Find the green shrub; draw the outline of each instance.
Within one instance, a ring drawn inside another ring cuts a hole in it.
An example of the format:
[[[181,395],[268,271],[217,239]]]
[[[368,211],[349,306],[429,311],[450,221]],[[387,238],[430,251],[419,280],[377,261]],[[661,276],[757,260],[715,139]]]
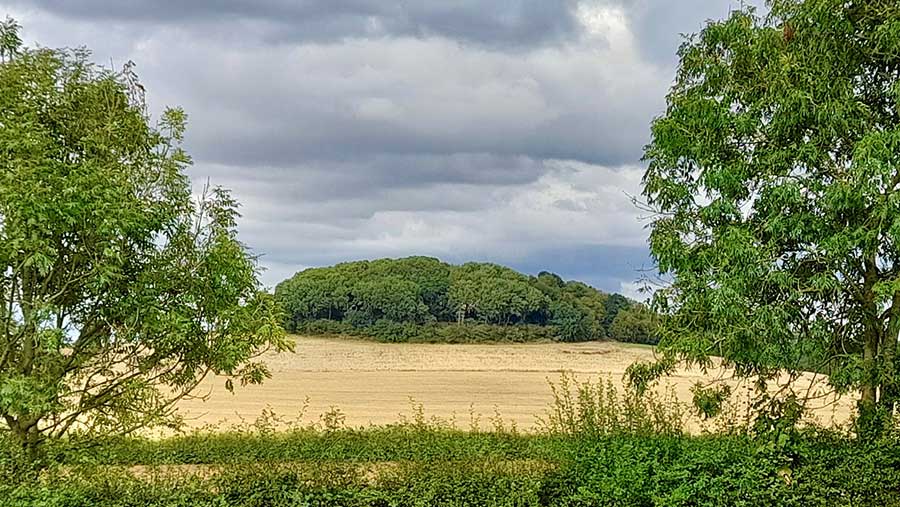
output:
[[[379,341],[393,343],[402,343],[415,341],[424,327],[411,322],[397,322],[385,319],[379,319],[371,326],[364,328],[364,332],[373,337]]]
[[[756,506],[900,506],[900,457],[896,443],[870,446],[844,440],[833,440],[810,434],[793,453],[778,453],[748,437],[705,437],[617,436],[586,443],[580,447],[574,458],[546,478],[540,494],[545,503],[553,505],[680,506],[713,506],[733,505]]]
[[[355,328],[363,328],[371,325],[375,323],[375,321],[369,313],[357,310],[350,310],[345,313],[343,323],[348,324]]]
[[[347,322],[321,319],[298,322],[293,331],[300,334],[329,336],[334,335],[357,336],[362,333],[361,328],[358,328]]]
[[[231,435],[227,446],[219,435],[206,440],[118,441],[121,453],[134,448],[138,457],[150,455],[174,464],[220,457],[225,464],[182,467],[149,464],[134,470],[111,464],[69,465],[47,469],[40,477],[8,476],[0,485],[0,506],[310,506],[429,506],[434,505],[487,506],[850,506],[900,506],[900,448],[894,440],[867,444],[831,435],[804,431],[789,449],[775,449],[766,442],[746,436],[701,436],[616,433],[559,437],[437,431],[409,426],[353,431],[295,433],[290,435]]]
[[[255,421],[228,431],[205,430],[164,439],[121,438],[108,440],[98,447],[75,448],[58,441],[46,454],[57,463],[41,472],[22,468],[13,447],[0,436],[0,463],[5,481],[0,481],[0,506],[274,506],[598,506],[874,506],[900,507],[900,443],[895,436],[865,443],[835,431],[795,428],[787,440],[758,430],[740,433],[693,436],[683,433],[683,413],[670,392],[623,393],[611,383],[578,382],[568,374],[551,387],[556,398],[537,434],[520,434],[497,420],[490,431],[461,431],[449,422],[426,418],[423,407],[414,405],[411,416],[394,425],[349,429],[340,424],[307,425],[281,420],[267,411]]]
[[[604,390],[571,383],[572,400],[559,402],[563,429],[527,435],[506,431],[464,432],[414,413],[412,421],[390,426],[327,431],[300,427],[287,432],[273,432],[268,419],[228,433],[203,432],[161,440],[120,438],[97,448],[55,453],[61,464],[40,473],[6,473],[0,485],[0,506],[277,506],[572,506],[900,506],[900,446],[895,439],[864,444],[839,434],[804,430],[783,447],[749,434],[690,436],[657,425],[667,417],[646,414],[647,401],[633,402]]]
[[[443,343],[475,343],[500,342],[521,343],[539,341],[549,341],[555,339],[555,330],[551,327],[532,325],[503,326],[484,324],[461,324],[439,323],[428,327],[423,334],[419,337],[419,341],[427,341]]]
[[[644,305],[636,304],[618,312],[611,324],[609,330],[609,337],[614,340],[622,342],[655,345],[659,342],[658,330],[660,317]]]
[[[640,393],[628,389],[622,394],[612,381],[603,382],[577,381],[569,374],[563,372],[558,383],[549,382],[554,402],[541,421],[544,433],[561,434],[584,438],[613,435],[679,435],[683,433],[685,411],[674,392],[670,390],[661,394],[651,391]]]
[[[576,302],[560,301],[555,301],[550,306],[551,317],[550,324],[556,327],[558,337],[560,341],[570,342],[585,341],[595,338],[598,330],[594,330],[595,322],[594,315],[586,308],[582,305]]]

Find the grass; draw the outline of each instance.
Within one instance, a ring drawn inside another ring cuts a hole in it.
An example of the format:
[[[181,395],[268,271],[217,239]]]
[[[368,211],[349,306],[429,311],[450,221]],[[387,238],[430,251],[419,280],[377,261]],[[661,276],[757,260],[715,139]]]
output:
[[[727,505],[900,506],[900,446],[896,437],[869,443],[854,442],[846,434],[814,428],[757,436],[745,430],[693,436],[683,433],[684,409],[665,393],[645,397],[617,391],[613,384],[577,383],[565,376],[554,388],[555,400],[539,433],[523,435],[497,417],[486,430],[463,431],[444,421],[427,418],[421,405],[414,408],[412,416],[394,425],[359,428],[343,428],[338,414],[324,415],[320,424],[308,425],[280,420],[271,413],[232,431],[200,430],[166,439],[124,438],[105,441],[93,448],[74,450],[62,444],[48,449],[54,465],[40,473],[17,468],[11,457],[0,452],[0,462],[9,480],[0,484],[0,506],[272,506],[276,507],[327,506],[716,506]]]

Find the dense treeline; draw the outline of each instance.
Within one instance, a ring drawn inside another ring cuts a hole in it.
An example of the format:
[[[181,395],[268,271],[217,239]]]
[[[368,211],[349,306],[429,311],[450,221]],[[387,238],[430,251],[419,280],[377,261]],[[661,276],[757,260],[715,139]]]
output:
[[[656,318],[647,308],[618,294],[607,294],[580,282],[566,281],[554,273],[543,272],[536,276],[529,276],[506,267],[488,263],[466,263],[458,267],[427,256],[342,263],[331,267],[306,269],[278,285],[274,293],[285,313],[285,329],[293,332],[331,329],[352,334],[368,334],[390,341],[443,341],[440,337],[458,335],[445,324],[493,326],[503,335],[511,325],[522,329],[516,334],[544,338],[550,336],[563,341],[580,341],[610,338],[614,340],[656,344]],[[336,325],[321,321],[341,323]]]

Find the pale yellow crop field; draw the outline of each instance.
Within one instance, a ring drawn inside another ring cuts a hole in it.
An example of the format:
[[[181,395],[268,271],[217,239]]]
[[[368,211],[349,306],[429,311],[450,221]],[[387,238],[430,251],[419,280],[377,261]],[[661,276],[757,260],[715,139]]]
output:
[[[265,356],[273,376],[262,385],[235,388],[235,394],[225,391],[223,379],[208,378],[200,389],[209,396],[204,400],[184,400],[179,407],[190,428],[212,423],[228,425],[253,420],[268,408],[284,418],[295,418],[305,406],[303,421],[318,422],[321,415],[334,407],[340,410],[347,426],[393,423],[412,416],[411,401],[423,407],[425,416],[453,420],[460,429],[470,428],[472,413],[480,414],[481,426],[487,428],[496,413],[522,430],[535,429],[538,416],[545,413],[553,398],[547,381],[558,381],[563,371],[571,372],[579,380],[612,380],[619,383],[627,366],[636,360],[653,359],[653,348],[608,342],[508,344],[392,344],[333,338],[294,337],[296,341],[295,353]],[[690,388],[697,382],[725,376],[723,371],[682,371],[664,380],[686,404],[691,400]],[[853,400],[847,398],[836,401],[824,398],[814,403],[826,406],[815,413],[820,422],[845,422],[852,412]],[[736,385],[738,396],[744,388]],[[810,393],[820,388],[816,383]]]

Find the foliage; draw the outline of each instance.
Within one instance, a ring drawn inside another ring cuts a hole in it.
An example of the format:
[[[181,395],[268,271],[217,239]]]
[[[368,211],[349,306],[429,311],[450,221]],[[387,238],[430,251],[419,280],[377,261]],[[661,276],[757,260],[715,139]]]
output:
[[[635,304],[618,312],[609,329],[610,338],[617,341],[623,342],[656,345],[659,340],[657,332],[659,325],[659,316],[645,305]]]
[[[864,443],[837,432],[809,428],[795,431],[788,440],[755,433],[688,435],[682,429],[683,415],[670,394],[619,394],[612,383],[577,382],[569,375],[554,386],[555,398],[542,428],[524,435],[496,420],[486,432],[474,418],[466,432],[458,429],[455,422],[425,417],[423,407],[412,404],[412,416],[392,425],[348,428],[324,415],[321,424],[283,419],[265,411],[256,421],[228,429],[209,427],[186,434],[160,439],[128,437],[111,438],[92,448],[72,448],[61,441],[47,451],[57,465],[36,476],[13,469],[15,446],[0,445],[0,472],[8,479],[0,484],[0,506],[151,505],[267,506],[350,505],[373,506],[393,505],[676,506],[762,505],[813,506],[900,506],[900,447],[895,435]]]
[[[4,62],[17,54],[22,44],[22,40],[19,34],[21,27],[14,19],[7,17],[4,21],[0,22],[0,62]]]
[[[451,306],[462,317],[473,317],[488,323],[505,324],[520,322],[535,322],[546,309],[548,301],[541,291],[532,286],[528,277],[508,268],[486,263],[467,263],[452,271],[449,298]]]
[[[892,439],[864,444],[838,436],[813,432],[801,434],[788,448],[778,449],[746,436],[702,436],[637,434],[630,432],[523,435],[505,432],[460,432],[417,423],[360,430],[273,432],[267,430],[226,434],[205,433],[167,440],[121,439],[104,448],[64,456],[67,465],[50,469],[37,479],[15,474],[0,484],[0,506],[68,505],[125,506],[227,506],[231,505],[302,506],[464,505],[479,506],[528,505],[539,506],[706,506],[735,505],[836,506],[900,506],[900,447]],[[125,466],[141,462],[140,469]]]
[[[475,323],[456,324],[452,323],[431,323],[420,325],[381,320],[369,325],[355,325],[347,321],[334,321],[321,319],[302,323],[294,330],[300,334],[335,336],[349,336],[374,339],[378,341],[395,343],[406,342],[433,343],[481,343],[504,342],[518,343],[553,340],[556,336],[554,329],[546,326],[528,325],[505,326]]]
[[[651,249],[661,271],[674,279],[670,288],[657,293],[656,308],[667,315],[661,333],[665,353],[689,362],[705,363],[710,355],[719,355],[741,375],[766,380],[782,372],[796,373],[799,364],[829,373],[832,384],[843,393],[860,389],[860,431],[877,433],[895,409],[900,393],[900,372],[896,360],[900,322],[900,92],[900,5],[893,1],[773,0],[765,18],[748,7],[690,37],[679,50],[680,64],[665,114],[652,123],[652,141],[646,148],[645,198],[659,214],[652,226]]]
[[[693,404],[696,409],[698,415],[706,419],[715,417],[720,414],[723,409],[728,398],[732,392],[731,386],[726,384],[709,387],[705,387],[702,383],[697,383],[690,389],[693,396]],[[797,421],[790,421],[792,426]]]
[[[895,443],[862,445],[810,433],[789,452],[774,452],[745,437],[714,436],[689,438],[620,436],[601,440],[583,442],[573,460],[543,481],[541,496],[547,504],[564,505],[704,506],[715,507],[726,505],[833,506],[900,506],[900,475],[897,471],[900,458]]]
[[[563,374],[558,384],[550,383],[554,401],[542,422],[543,430],[551,434],[578,435],[582,437],[594,437],[606,435],[679,435],[683,433],[684,415],[675,394],[670,391],[661,396],[653,392],[641,392],[629,389],[622,395],[611,381],[594,383],[589,381],[578,382],[571,375]]]
[[[536,277],[530,277],[505,267],[487,263],[471,263],[455,266],[427,257],[400,258],[343,263],[331,267],[307,269],[277,285],[275,294],[285,313],[285,329],[294,332],[314,332],[329,325],[316,322],[325,319],[351,326],[332,325],[330,333],[373,337],[385,341],[470,341],[459,336],[463,330],[485,330],[489,324],[497,335],[496,341],[525,341],[512,335],[532,334],[540,339],[549,334],[564,342],[607,338],[616,314],[637,304],[619,295],[608,295],[580,282],[565,282],[555,274],[543,272]],[[451,322],[466,325],[455,332],[441,324]],[[547,332],[520,331],[536,326],[549,328]]]
[[[98,447],[76,453],[60,454],[59,458],[68,465],[143,465],[148,466],[186,464],[197,465],[236,465],[256,463],[309,462],[315,463],[336,462],[355,463],[413,461],[456,461],[496,459],[511,460],[540,460],[557,459],[566,452],[564,439],[547,435],[519,435],[507,432],[463,431],[444,424],[425,422],[365,428],[340,428],[330,431],[319,428],[301,427],[285,431],[251,428],[241,431],[206,431],[160,440],[133,438],[113,439]]]
[[[630,306],[629,301],[625,297],[618,294],[613,294],[604,302],[604,317],[602,321],[602,325],[605,332],[609,335],[614,321],[620,311],[626,309]]]
[[[550,306],[550,312],[552,316],[549,323],[556,327],[558,336],[561,341],[570,342],[582,340],[586,336],[590,337],[595,335],[594,324],[594,315],[586,308],[577,302],[563,301],[554,301]]]
[[[361,281],[354,286],[353,296],[358,304],[357,311],[376,319],[385,319],[396,322],[422,323],[428,315],[428,308],[420,297],[418,285],[411,281],[394,276],[389,276],[383,278]]]
[[[191,161],[181,147],[187,116],[179,109],[166,109],[156,126],[150,124],[137,79],[130,67],[118,73],[93,66],[86,51],[15,48],[17,24],[9,20],[0,27],[3,61],[0,65],[0,304],[0,413],[16,443],[34,457],[41,441],[75,431],[82,437],[129,432],[150,425],[176,423],[171,404],[189,393],[209,371],[248,383],[260,382],[268,374],[264,366],[250,359],[264,346],[286,347],[272,298],[260,292],[255,260],[236,239],[236,202],[222,188],[209,189],[194,203],[185,170]]]

